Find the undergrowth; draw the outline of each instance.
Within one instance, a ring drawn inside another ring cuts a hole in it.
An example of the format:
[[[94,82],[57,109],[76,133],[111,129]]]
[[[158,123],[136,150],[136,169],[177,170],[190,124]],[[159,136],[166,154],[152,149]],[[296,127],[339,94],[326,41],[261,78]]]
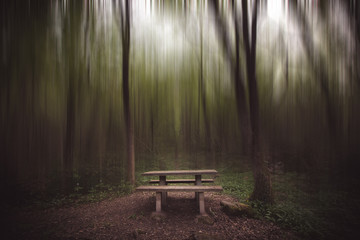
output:
[[[360,227],[360,212],[359,210],[360,202],[358,197],[345,191],[336,190],[328,183],[317,185],[311,184],[306,176],[292,173],[288,173],[272,176],[272,186],[275,199],[275,204],[265,204],[261,202],[253,201],[248,200],[253,190],[254,183],[251,172],[236,173],[226,169],[219,169],[220,177],[216,179],[216,184],[222,186],[225,194],[231,195],[235,197],[241,202],[251,205],[256,212],[256,218],[263,219],[273,222],[282,227],[293,231],[305,239],[357,239],[353,236],[358,235],[357,231]],[[58,207],[69,205],[73,206],[79,204],[97,202],[130,194],[135,188],[123,181],[117,184],[108,184],[101,182],[85,190],[78,185],[75,185],[72,193],[68,194],[56,194],[51,196],[34,194],[35,197],[30,198],[28,204],[22,203],[18,205],[41,208]],[[139,172],[136,172],[137,185],[145,185],[150,178],[141,176]]]
[[[60,193],[52,196],[48,195],[38,195],[35,197],[31,197],[27,198],[28,204],[25,205],[31,208],[36,208],[43,209],[53,207],[61,207],[69,205],[73,205],[72,206],[85,203],[89,203],[98,202],[106,199],[110,199],[130,194],[133,190],[132,186],[124,182],[117,184],[105,184],[101,182],[100,183],[92,187],[86,192],[83,191],[77,186],[74,187],[74,192],[67,194]]]
[[[308,183],[305,176],[289,173],[280,175],[272,176],[273,190],[275,200],[275,204],[265,204],[261,202],[248,200],[253,189],[253,180],[251,172],[239,173],[223,172],[218,182],[223,186],[225,193],[234,196],[240,201],[251,205],[257,212],[257,218],[269,220],[284,228],[294,231],[299,235],[307,239],[344,239],[342,238],[352,239],[356,233],[356,226],[359,222],[358,211],[359,202],[357,198],[349,196],[347,193],[322,186],[316,189]]]

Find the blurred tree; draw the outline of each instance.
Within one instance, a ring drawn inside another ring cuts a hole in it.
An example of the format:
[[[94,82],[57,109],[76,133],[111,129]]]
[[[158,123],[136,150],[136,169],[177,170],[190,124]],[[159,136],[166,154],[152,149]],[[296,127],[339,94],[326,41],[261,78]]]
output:
[[[201,13],[199,27],[200,25],[200,62],[199,91],[199,101],[201,98],[201,107],[204,121],[205,129],[205,130],[206,152],[211,152],[213,151],[212,142],[210,123],[207,111],[206,94],[206,86],[204,80],[204,71],[203,66],[204,68],[203,51],[203,20],[202,11]],[[202,1],[201,0],[201,4],[204,2]],[[201,5],[201,8],[201,10],[203,6]],[[199,105],[199,109],[200,111],[200,107]]]
[[[76,77],[75,70],[74,52],[70,50],[73,44],[70,37],[76,34],[76,25],[74,20],[72,24],[68,24],[64,30],[66,38],[66,44],[64,50],[65,62],[67,62],[69,66],[66,66],[67,83],[66,102],[66,122],[64,142],[63,154],[62,187],[64,192],[68,193],[72,191],[73,168],[74,166],[74,155],[75,133],[75,89]],[[82,7],[82,4],[75,4],[69,13],[64,16],[67,20],[78,17],[75,12]]]
[[[326,60],[326,55],[322,54],[319,48],[315,46],[313,32],[306,16],[306,12],[300,7],[298,0],[290,0],[290,8],[301,30],[300,35],[305,51],[306,57],[310,64],[314,77],[317,82],[322,94],[322,96],[325,102],[325,112],[330,143],[330,150],[329,152],[330,156],[328,164],[330,172],[336,171],[336,158],[340,153],[339,145],[341,141],[340,124],[341,126],[340,119],[337,115],[336,106],[336,90],[331,91],[330,84],[331,81],[329,75],[328,66]],[[318,17],[325,19],[326,17],[328,6],[328,2],[322,2],[319,10],[320,16]]]
[[[266,202],[272,202],[273,198],[272,194],[270,176],[267,166],[265,164],[263,153],[261,147],[261,138],[259,126],[259,100],[256,73],[256,52],[257,28],[258,0],[255,0],[253,7],[251,27],[251,38],[250,40],[248,17],[248,0],[242,0],[243,20],[243,40],[245,49],[247,78],[248,82],[249,98],[250,114],[252,139],[251,146],[251,152],[253,164],[253,169],[255,184],[251,199],[256,200],[260,200]]]
[[[127,155],[127,179],[133,186],[135,183],[135,162],[134,139],[134,133],[132,119],[131,114],[129,92],[129,68],[130,46],[130,4],[129,0],[125,0],[125,10],[123,5],[123,1],[119,0],[120,23],[118,20],[118,25],[120,25],[120,29],[122,41],[122,86],[123,98],[124,114],[126,129]]]
[[[63,189],[67,192],[71,192],[72,174],[73,170],[74,138],[75,112],[75,94],[74,79],[69,76],[68,84],[67,99],[66,127],[66,131],[64,141],[64,151],[63,155],[64,159],[63,166]],[[74,71],[70,71],[72,75]],[[70,64],[71,66],[74,64]]]
[[[232,46],[228,28],[225,22],[222,18],[220,14],[218,0],[210,0],[209,5],[213,10],[215,14],[215,19],[216,29],[218,33],[223,50],[224,50],[226,59],[230,67],[231,76],[235,89],[235,94],[237,110],[239,120],[239,124],[242,136],[242,149],[245,154],[248,153],[250,142],[251,135],[250,134],[250,127],[249,116],[247,106],[246,94],[244,82],[241,73],[240,64],[241,66],[240,57],[240,45],[239,24],[238,17],[235,10],[235,7],[233,7],[233,14],[235,37],[235,50]],[[234,1],[232,1],[232,5],[234,5]]]
[[[230,66],[232,77],[234,83],[237,108],[242,136],[242,140],[245,145],[243,151],[247,154],[250,145],[253,165],[253,170],[255,182],[254,190],[250,199],[268,202],[273,202],[270,177],[268,170],[265,164],[264,157],[261,150],[259,123],[259,103],[256,74],[256,42],[258,1],[254,1],[251,26],[251,40],[249,34],[248,9],[247,0],[242,0],[242,7],[243,39],[246,61],[246,69],[249,98],[249,112],[247,108],[246,94],[245,87],[240,67],[241,63],[240,58],[240,20],[237,13],[237,7],[234,0],[231,1],[235,36],[235,51],[232,47],[227,26],[220,14],[217,0],[211,0],[210,5],[215,14],[215,19],[218,35],[221,40],[222,47],[224,48],[226,57]],[[249,120],[249,113],[250,111],[250,123]]]

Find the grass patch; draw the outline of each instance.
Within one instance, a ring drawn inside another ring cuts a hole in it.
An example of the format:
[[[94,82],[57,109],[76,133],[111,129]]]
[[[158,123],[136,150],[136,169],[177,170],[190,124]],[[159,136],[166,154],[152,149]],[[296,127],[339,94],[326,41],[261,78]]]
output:
[[[90,203],[98,202],[103,200],[108,199],[124,196],[133,192],[133,187],[124,182],[119,184],[108,184],[100,183],[96,185],[91,188],[86,192],[82,192],[75,188],[73,193],[67,195],[63,194],[58,194],[54,196],[40,195],[35,198],[28,199],[28,202],[25,206],[32,208],[44,209],[54,207],[61,207],[70,205],[74,206],[79,204]]]
[[[248,199],[253,189],[253,178],[250,172],[241,173],[223,172],[218,183],[222,185],[225,193],[234,196],[241,202],[249,204],[256,210],[258,218],[268,220],[277,224],[284,228],[294,231],[306,239],[351,239],[358,234],[356,230],[359,226],[359,199],[344,192],[332,189],[327,186],[322,186],[315,190],[308,182],[305,176],[290,173],[273,176],[273,190],[276,202],[272,205],[254,201],[250,202]]]
[[[216,180],[216,183],[219,184],[223,187],[225,193],[235,197],[244,202],[245,201],[246,202],[253,190],[253,178],[251,173],[250,172],[247,172],[243,173],[222,173],[220,178]]]

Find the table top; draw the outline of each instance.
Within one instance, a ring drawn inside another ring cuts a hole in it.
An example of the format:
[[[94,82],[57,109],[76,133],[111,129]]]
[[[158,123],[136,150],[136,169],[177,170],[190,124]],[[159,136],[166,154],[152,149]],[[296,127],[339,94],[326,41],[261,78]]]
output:
[[[144,176],[158,176],[177,175],[214,175],[218,173],[216,170],[212,169],[208,169],[206,170],[179,170],[161,171],[151,171],[143,173],[141,174]]]

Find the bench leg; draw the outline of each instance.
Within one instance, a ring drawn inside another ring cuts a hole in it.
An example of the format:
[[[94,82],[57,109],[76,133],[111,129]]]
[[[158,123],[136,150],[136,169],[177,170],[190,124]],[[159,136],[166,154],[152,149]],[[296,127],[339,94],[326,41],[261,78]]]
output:
[[[201,185],[201,175],[195,175],[195,185]],[[199,193],[197,192],[195,192],[195,197],[197,203],[199,200]]]
[[[160,213],[161,212],[162,198],[162,193],[160,192],[156,192],[156,212]]]
[[[198,200],[199,210],[201,215],[205,215],[206,214],[205,210],[204,197],[204,192],[199,192],[198,194],[199,202]]]
[[[158,185],[162,186],[167,185],[166,182],[166,176],[160,176],[160,184]],[[165,205],[166,205],[167,193],[168,192],[162,192],[162,204]]]
[[[167,201],[167,192],[162,192],[162,202],[163,206],[165,206]]]

